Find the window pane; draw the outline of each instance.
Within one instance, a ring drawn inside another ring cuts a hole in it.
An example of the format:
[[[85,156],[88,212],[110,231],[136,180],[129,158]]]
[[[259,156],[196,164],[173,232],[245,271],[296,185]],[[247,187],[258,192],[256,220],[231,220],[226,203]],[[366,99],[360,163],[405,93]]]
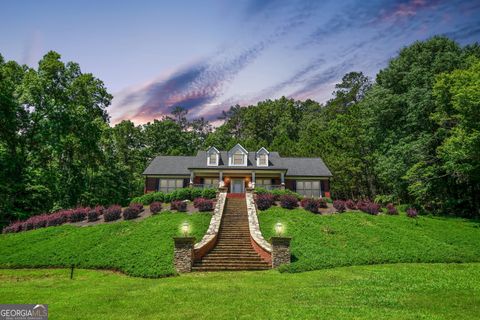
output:
[[[212,179],[211,182],[212,185],[217,186],[218,186],[219,182],[219,179]]]
[[[171,179],[166,180],[168,181],[168,186],[169,188],[174,187],[175,187],[175,180]]]
[[[319,189],[320,185],[319,186],[319,181],[313,181],[312,184],[312,188],[315,189]]]
[[[165,187],[167,187],[167,180],[163,179],[161,180],[160,181],[160,186],[164,188]]]
[[[243,164],[244,161],[243,160],[244,157],[243,154],[234,154],[233,157],[233,163],[238,165]]]
[[[261,154],[259,157],[259,164],[262,165],[266,165],[267,163],[267,156],[265,154]]]
[[[311,189],[312,186],[311,181],[305,181],[304,184],[304,188],[307,189]]]
[[[176,187],[179,188],[183,188],[183,179],[177,179],[176,182]]]
[[[303,181],[297,181],[297,190],[300,189],[300,190],[304,189],[304,186]]]

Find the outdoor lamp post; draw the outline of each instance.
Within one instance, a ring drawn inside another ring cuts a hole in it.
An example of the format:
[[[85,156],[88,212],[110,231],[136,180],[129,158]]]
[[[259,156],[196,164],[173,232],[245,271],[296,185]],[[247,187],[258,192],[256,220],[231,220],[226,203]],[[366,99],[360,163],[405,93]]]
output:
[[[281,236],[283,234],[284,230],[284,225],[281,223],[279,222],[275,224],[275,229],[277,236]]]
[[[188,222],[184,222],[181,226],[181,230],[184,236],[187,237],[189,235],[190,231],[190,226]]]

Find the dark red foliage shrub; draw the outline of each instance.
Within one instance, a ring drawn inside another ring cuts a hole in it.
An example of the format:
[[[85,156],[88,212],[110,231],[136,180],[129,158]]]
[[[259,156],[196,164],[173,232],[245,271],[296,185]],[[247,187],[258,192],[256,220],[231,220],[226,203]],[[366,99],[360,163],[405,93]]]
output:
[[[369,202],[367,203],[366,212],[373,215],[378,215],[381,209],[381,205],[373,202]]]
[[[264,194],[258,194],[256,197],[256,204],[258,209],[264,211],[262,210],[266,210],[271,207],[275,203],[275,199],[274,195],[266,193]]]
[[[109,207],[108,208],[104,213],[104,219],[106,222],[113,221],[120,219],[122,211],[121,206],[119,205],[113,205]]]
[[[280,204],[282,208],[289,209],[293,209],[297,207],[298,207],[298,201],[297,197],[290,195],[283,195],[281,196],[280,197]]]
[[[341,213],[345,211],[346,210],[346,206],[345,201],[341,200],[336,200],[333,202],[333,206],[337,211],[337,212]]]
[[[350,210],[356,210],[357,208],[356,203],[352,200],[350,199],[345,202],[346,208],[348,208]]]
[[[160,212],[162,210],[162,206],[161,202],[155,201],[157,202],[152,202],[150,205],[150,210],[152,214],[156,214]]]
[[[3,233],[15,233],[19,232],[23,230],[24,226],[23,222],[19,221],[12,223],[9,225],[5,227],[4,226]]]
[[[90,208],[83,208],[79,207],[71,210],[69,210],[68,221],[71,222],[77,222],[85,220],[89,211],[90,211]]]
[[[98,220],[99,214],[99,212],[94,208],[93,208],[89,210],[87,214],[87,220],[88,222],[92,222]]]
[[[180,200],[176,200],[171,202],[171,210],[175,210],[181,212],[186,212],[187,210],[187,202]]]
[[[210,199],[200,198],[195,199],[198,200],[196,204],[197,207],[200,212],[212,211],[214,206],[214,204],[213,200]]]
[[[318,213],[319,206],[320,204],[319,200],[318,200],[311,198],[303,198],[300,203],[301,205],[304,209],[313,213]]]
[[[47,227],[54,226],[58,226],[63,224],[67,222],[70,215],[71,210],[62,210],[53,213],[49,215],[48,216],[46,224]]]
[[[133,219],[138,218],[140,212],[135,208],[129,207],[128,207],[123,210],[123,216],[124,220],[129,220]]]
[[[368,202],[363,200],[359,200],[356,205],[357,209],[364,212],[367,212]]]
[[[398,215],[398,211],[397,209],[392,203],[388,203],[386,206],[387,212],[387,214],[392,215]]]
[[[24,220],[23,227],[24,231],[42,228],[46,226],[48,217],[48,215],[44,214],[40,215],[38,215],[30,217],[30,218],[25,221]]]
[[[318,200],[317,198],[318,205],[319,203],[319,208],[328,208],[327,201],[325,199],[321,198],[319,198]]]
[[[408,217],[415,218],[418,216],[418,213],[416,209],[414,208],[408,208],[406,212],[406,214]]]
[[[194,208],[198,208],[199,203],[203,201],[205,199],[201,197],[198,197],[193,200],[193,204]]]
[[[105,210],[105,207],[103,206],[97,205],[95,208],[96,213],[97,211],[98,216],[99,216],[103,214],[104,214]]]
[[[131,208],[137,211],[138,211],[138,213],[142,212],[144,209],[144,207],[142,203],[131,203],[129,206],[129,208]]]

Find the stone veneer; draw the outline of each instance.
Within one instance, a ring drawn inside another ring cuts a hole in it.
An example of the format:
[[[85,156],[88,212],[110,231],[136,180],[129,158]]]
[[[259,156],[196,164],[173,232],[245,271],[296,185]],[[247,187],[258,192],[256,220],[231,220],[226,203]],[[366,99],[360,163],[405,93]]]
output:
[[[178,273],[182,273],[191,272],[193,262],[194,254],[193,250],[195,238],[191,237],[174,237],[174,262],[175,268]]]
[[[291,238],[285,237],[271,237],[272,251],[272,268],[275,268],[283,264],[290,264],[291,259],[290,248],[290,244]]]
[[[212,246],[212,242],[215,242],[218,234],[221,221],[224,209],[227,193],[223,190],[218,193],[216,205],[211,219],[209,227],[206,233],[200,242],[196,243],[194,247],[195,253],[195,259],[201,258],[202,255],[208,253],[208,249]]]
[[[271,254],[272,252],[272,245],[265,240],[260,230],[259,224],[258,222],[257,211],[254,199],[253,192],[247,190],[246,195],[246,199],[248,215],[249,225],[250,234],[253,240],[260,248],[267,252]]]

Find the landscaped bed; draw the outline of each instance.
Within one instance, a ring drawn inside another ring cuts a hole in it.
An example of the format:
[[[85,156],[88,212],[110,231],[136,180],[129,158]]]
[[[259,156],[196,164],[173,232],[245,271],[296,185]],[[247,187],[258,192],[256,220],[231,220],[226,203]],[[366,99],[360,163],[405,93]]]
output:
[[[289,210],[277,207],[273,207],[259,213],[259,222],[263,235],[267,240],[274,235],[274,225],[279,222],[283,223],[286,229],[285,235],[292,237],[291,245],[292,265],[280,267],[282,271],[296,272],[341,266],[409,262],[469,262],[480,261],[480,222],[455,218],[420,216],[416,218],[409,218],[402,212],[398,215],[372,215],[361,212],[351,212],[338,214],[324,215],[313,214],[302,209]]]
[[[5,303],[45,303],[49,305],[49,314],[52,319],[277,319],[476,319],[480,313],[480,264],[399,264],[391,265],[348,267],[294,274],[282,274],[275,271],[259,272],[241,272],[195,273],[167,279],[147,279],[133,278],[114,273],[89,270],[76,270],[71,281],[69,269],[47,270],[0,270],[0,302]]]
[[[132,276],[151,277],[169,276],[175,274],[173,263],[173,237],[179,235],[179,226],[186,221],[190,222],[192,235],[199,241],[207,230],[211,217],[211,213],[198,213],[192,214],[163,212],[142,221],[125,221],[114,223],[102,224],[80,228],[75,226],[67,225],[45,228],[12,234],[6,234],[0,235],[0,268],[30,267],[68,267],[72,265],[83,268],[91,268],[120,270]]]

